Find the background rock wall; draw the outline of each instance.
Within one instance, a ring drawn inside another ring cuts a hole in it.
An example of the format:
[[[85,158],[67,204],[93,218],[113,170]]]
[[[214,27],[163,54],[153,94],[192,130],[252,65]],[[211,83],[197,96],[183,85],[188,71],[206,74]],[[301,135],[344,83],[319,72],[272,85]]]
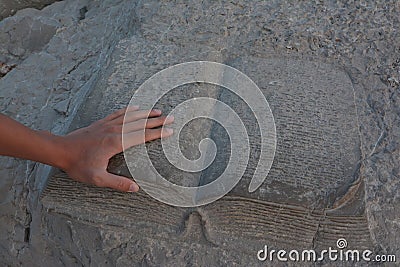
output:
[[[26,9],[19,12],[17,16],[11,17],[0,22],[1,60],[7,64],[16,64],[17,66],[0,80],[0,92],[1,112],[35,129],[45,129],[61,134],[68,129],[71,120],[107,64],[107,60],[118,40],[133,30],[132,24],[135,18],[134,13],[135,3],[128,1],[83,1],[58,2],[39,11],[35,9]],[[2,157],[0,165],[0,199],[1,211],[0,258],[3,263],[13,265],[19,263],[43,265],[59,265],[60,257],[53,255],[57,250],[52,250],[52,244],[41,238],[40,223],[41,225],[40,206],[37,202],[40,191],[45,185],[49,167],[15,159]],[[123,14],[118,14],[123,10]]]
[[[25,8],[36,8],[40,9],[52,3],[56,2],[56,0],[38,0],[34,1],[20,0],[1,0],[0,3],[0,20],[1,20],[11,15],[13,15],[19,10]]]

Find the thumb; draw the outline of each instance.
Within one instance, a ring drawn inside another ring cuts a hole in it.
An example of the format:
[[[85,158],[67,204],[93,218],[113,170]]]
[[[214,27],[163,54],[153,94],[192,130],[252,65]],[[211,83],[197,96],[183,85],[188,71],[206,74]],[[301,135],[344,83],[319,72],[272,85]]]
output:
[[[121,176],[116,175],[106,172],[105,172],[103,176],[102,187],[107,187],[118,190],[118,191],[127,192],[137,192],[139,189],[139,187],[135,182],[128,178]]]

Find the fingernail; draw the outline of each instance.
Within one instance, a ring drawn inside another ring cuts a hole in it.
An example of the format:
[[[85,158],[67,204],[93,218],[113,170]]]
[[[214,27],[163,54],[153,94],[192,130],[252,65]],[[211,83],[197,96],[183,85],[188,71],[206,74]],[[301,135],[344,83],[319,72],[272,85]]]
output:
[[[131,184],[129,188],[128,192],[137,192],[139,189],[139,187],[135,184]]]
[[[169,135],[173,133],[173,129],[169,128],[165,128],[164,130],[166,135]]]
[[[174,121],[174,116],[171,115],[167,117],[165,121],[166,123],[170,123]]]
[[[157,113],[161,113],[162,111],[158,109],[153,109],[153,111]]]
[[[137,105],[133,105],[135,106],[130,106],[131,109],[139,109],[139,106]]]

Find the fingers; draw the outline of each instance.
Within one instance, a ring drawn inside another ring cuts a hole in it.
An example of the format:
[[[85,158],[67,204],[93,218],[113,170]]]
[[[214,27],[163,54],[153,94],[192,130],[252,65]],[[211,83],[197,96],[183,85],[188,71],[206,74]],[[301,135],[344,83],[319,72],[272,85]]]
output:
[[[129,106],[124,108],[123,108],[116,111],[109,115],[102,120],[106,121],[110,121],[122,116],[123,119],[123,115],[127,112],[130,112],[139,110],[139,106]]]
[[[145,132],[145,140],[146,142],[161,138],[165,138],[171,136],[173,133],[173,129],[169,128],[161,128],[159,129],[147,129]]]
[[[149,129],[150,128],[155,128],[161,126],[170,124],[174,121],[174,117],[172,116],[161,116],[163,117],[159,117],[147,119],[143,119],[128,123],[125,123],[123,129],[124,133],[127,133],[135,131],[142,130],[145,128]]]
[[[143,119],[160,116],[162,113],[162,111],[160,110],[155,109],[151,110],[143,110],[132,112],[127,112],[125,116],[125,121],[123,117],[121,121],[119,118],[113,121],[120,123],[124,123],[122,122],[128,123]]]
[[[170,124],[175,120],[173,116],[152,117],[148,118],[148,116],[159,116],[162,112],[158,110],[149,111],[137,111],[129,112],[130,119],[134,121],[126,123],[124,125],[114,122],[118,120],[123,121],[123,115],[105,124],[105,131],[110,134],[107,140],[109,140],[109,150],[113,153],[118,153],[133,146],[157,139],[170,136],[173,132],[172,129],[161,128],[159,129],[151,129]],[[122,144],[122,137],[121,132],[124,136],[124,144]]]
[[[160,116],[162,112],[159,110],[156,109],[152,110],[145,110],[129,111],[124,114],[121,115],[108,122],[109,123],[116,124],[120,124],[127,123],[147,118]]]
[[[124,149],[126,149],[136,145],[142,144],[146,142],[161,138],[165,138],[171,136],[173,133],[173,129],[169,128],[161,128],[157,129],[146,129],[144,132],[143,130],[126,133],[123,135],[124,141]]]
[[[103,172],[101,176],[97,178],[97,182],[94,184],[101,187],[106,187],[110,188],[115,189],[122,192],[136,192],[139,190],[139,186],[133,181],[128,178],[116,175],[107,172]]]
[[[162,111],[157,109],[147,110],[139,110],[139,106],[128,106],[128,107],[118,110],[99,121],[97,122],[105,122],[109,124],[117,124],[130,123],[138,120],[155,117],[162,115]]]

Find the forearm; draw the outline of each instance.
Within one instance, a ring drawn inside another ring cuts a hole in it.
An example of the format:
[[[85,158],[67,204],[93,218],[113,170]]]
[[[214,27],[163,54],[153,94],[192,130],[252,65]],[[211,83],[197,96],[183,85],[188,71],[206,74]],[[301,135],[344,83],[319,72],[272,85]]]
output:
[[[51,134],[40,131],[33,130],[1,114],[0,115],[0,155],[15,157],[36,161],[57,167],[63,168],[66,164],[63,159],[63,151],[61,138]]]
[[[126,126],[124,134],[129,142],[125,144],[129,147],[172,135],[172,128],[164,131],[160,127],[173,122],[173,117],[161,116],[161,110],[139,110],[139,107],[131,106],[117,111],[102,119],[88,126],[74,131],[64,136],[57,136],[47,132],[33,130],[5,116],[0,113],[0,155],[16,157],[44,163],[62,169],[74,180],[103,187],[109,187],[125,192],[137,192],[139,188],[137,184],[129,178],[110,173],[106,170],[110,159],[113,156],[123,151],[122,138],[123,126],[124,122]]]

